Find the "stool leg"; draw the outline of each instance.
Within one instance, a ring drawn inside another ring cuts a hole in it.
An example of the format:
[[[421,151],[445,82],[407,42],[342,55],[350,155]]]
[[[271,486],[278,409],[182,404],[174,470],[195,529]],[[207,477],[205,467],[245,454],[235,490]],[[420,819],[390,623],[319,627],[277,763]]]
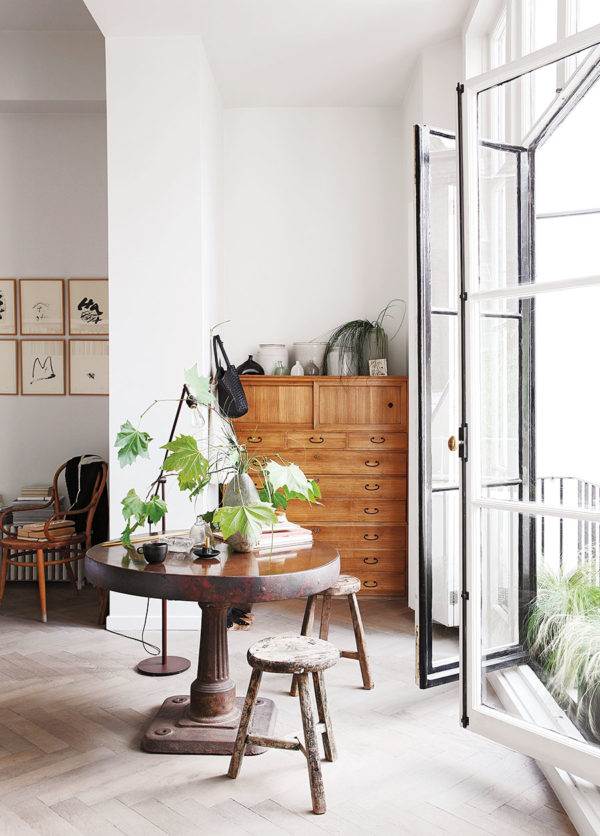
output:
[[[46,601],[46,587],[45,576],[44,555],[44,551],[41,549],[37,549],[37,570],[39,591],[42,617],[42,622],[47,622]]]
[[[317,599],[317,595],[312,595],[307,598],[301,631],[301,636],[310,636],[313,628],[315,611]],[[290,696],[297,696],[298,690],[296,675],[293,675],[290,691]]]
[[[332,596],[328,595],[324,595],[322,605],[319,638],[327,641],[329,633],[329,627],[332,604]]]
[[[246,748],[246,740],[253,715],[257,696],[262,676],[262,671],[257,669],[253,669],[240,719],[238,730],[228,772],[229,778],[236,778],[239,772]]]
[[[4,593],[5,587],[8,568],[8,552],[6,549],[2,549],[0,558],[1,562],[0,575],[0,602],[2,601]]]
[[[325,724],[325,732],[322,734],[325,756],[328,761],[333,761],[337,759],[337,751],[333,734],[331,719],[329,713],[323,671],[312,673],[317,708],[319,718],[319,722]]]
[[[308,684],[308,674],[304,672],[297,677],[302,718],[304,732],[306,753],[313,808],[314,814],[321,814],[326,812],[326,804],[320,762],[319,753]]]
[[[365,638],[364,630],[355,592],[348,596],[348,600],[353,626],[356,643],[363,682],[364,689],[373,689],[374,685],[371,673]]]

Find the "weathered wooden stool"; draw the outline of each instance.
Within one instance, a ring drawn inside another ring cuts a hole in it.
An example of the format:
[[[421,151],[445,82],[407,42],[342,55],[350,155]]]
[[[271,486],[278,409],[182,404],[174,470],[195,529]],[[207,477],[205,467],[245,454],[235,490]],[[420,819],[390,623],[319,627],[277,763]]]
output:
[[[317,730],[322,734],[325,756],[328,761],[335,761],[337,755],[327,703],[323,671],[337,663],[340,654],[336,647],[328,642],[311,637],[299,636],[279,636],[261,640],[250,647],[247,654],[248,661],[252,668],[252,673],[242,712],[236,740],[228,772],[228,777],[237,778],[247,745],[302,751],[307,759],[313,808],[314,814],[323,814],[326,810],[325,798],[317,739]],[[294,674],[297,679],[305,742],[303,746],[298,737],[294,740],[262,737],[248,734],[263,672]],[[312,673],[319,723],[315,726],[308,683],[308,673]]]
[[[319,636],[323,640],[328,640],[332,598],[346,596],[351,615],[357,651],[340,651],[340,657],[358,660],[360,664],[364,690],[374,688],[366,646],[364,630],[356,596],[361,587],[361,581],[356,577],[342,574],[336,582],[330,588],[319,594],[323,596]],[[306,636],[311,634],[313,627],[316,604],[318,595],[313,595],[308,597],[305,609],[301,631],[301,635]],[[294,675],[291,686],[290,694],[295,697],[298,692],[297,679]]]

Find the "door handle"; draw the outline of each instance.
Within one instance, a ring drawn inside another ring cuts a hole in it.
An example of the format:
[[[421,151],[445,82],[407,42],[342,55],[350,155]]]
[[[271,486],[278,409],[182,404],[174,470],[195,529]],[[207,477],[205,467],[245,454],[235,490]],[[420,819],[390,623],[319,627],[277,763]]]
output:
[[[368,482],[365,486],[365,490],[370,491],[376,491],[380,489],[380,485],[376,483],[375,483],[373,487],[372,488]]]
[[[450,436],[447,443],[448,445],[448,449],[452,452],[456,451],[457,447],[457,442],[456,438],[454,435]]]
[[[380,462],[377,460],[376,459],[372,464],[370,460],[366,460],[368,461],[365,461],[365,465],[369,467],[375,467],[379,466]]]
[[[372,509],[368,508],[363,508],[365,514],[374,515],[379,513],[379,509],[377,508]]]

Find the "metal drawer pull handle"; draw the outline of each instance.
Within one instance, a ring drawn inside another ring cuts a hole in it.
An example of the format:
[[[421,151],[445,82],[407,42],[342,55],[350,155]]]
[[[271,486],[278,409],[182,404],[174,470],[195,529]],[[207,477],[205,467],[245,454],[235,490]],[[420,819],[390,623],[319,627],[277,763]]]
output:
[[[388,403],[388,408],[393,408],[394,404],[391,402]]]
[[[364,563],[369,565],[373,565],[379,563],[378,558],[364,558],[363,561]]]
[[[378,586],[378,582],[376,581],[364,581],[362,585],[366,588],[374,588]]]
[[[324,442],[324,438],[323,437],[319,437],[318,439],[313,438],[315,437],[310,437],[309,439],[310,443],[316,444],[320,444]]]
[[[374,515],[379,513],[379,509],[377,508],[372,509],[368,508],[363,508],[365,514]]]
[[[257,437],[251,436],[247,438],[248,442],[253,444],[260,443],[262,442],[263,438],[259,436]]]
[[[363,534],[363,539],[367,541],[375,541],[379,539],[379,535],[377,534],[371,535],[365,534],[364,536]]]
[[[313,531],[313,533],[319,533],[321,529],[318,527],[316,527],[312,529]]]
[[[320,481],[320,478],[316,478],[313,480],[317,483],[321,482]]]
[[[374,436],[370,438],[371,443],[376,444],[381,444],[385,442],[385,437],[380,437],[380,440],[377,440]]]
[[[366,484],[365,486],[365,490],[370,491],[376,491],[380,489],[380,485],[376,483],[375,482],[374,486],[370,486],[370,484]]]
[[[365,465],[369,467],[375,467],[379,466],[380,462],[377,460],[374,461],[374,463],[371,463],[370,460],[366,460],[368,461],[365,461]]]

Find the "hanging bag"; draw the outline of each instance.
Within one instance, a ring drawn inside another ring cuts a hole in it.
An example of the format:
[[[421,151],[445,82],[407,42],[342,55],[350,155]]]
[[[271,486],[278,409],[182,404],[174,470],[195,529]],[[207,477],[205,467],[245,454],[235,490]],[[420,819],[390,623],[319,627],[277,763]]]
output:
[[[217,389],[218,402],[222,413],[229,418],[238,418],[248,413],[248,403],[236,367],[230,363],[219,335],[214,335],[213,340],[213,348],[215,360]],[[217,345],[227,366],[223,368],[217,353]]]

